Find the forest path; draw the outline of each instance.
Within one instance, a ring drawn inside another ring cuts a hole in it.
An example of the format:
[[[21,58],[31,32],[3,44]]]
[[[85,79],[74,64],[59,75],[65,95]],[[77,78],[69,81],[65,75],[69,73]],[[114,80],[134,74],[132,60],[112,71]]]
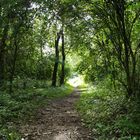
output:
[[[35,120],[31,121],[30,124],[25,124],[21,129],[21,133],[23,134],[24,140],[93,140],[90,135],[90,133],[88,129],[83,127],[82,124],[81,120],[74,106],[77,101],[79,100],[82,90],[76,89],[75,89],[72,94],[62,99],[54,100],[50,102],[46,108],[43,108],[39,110]]]

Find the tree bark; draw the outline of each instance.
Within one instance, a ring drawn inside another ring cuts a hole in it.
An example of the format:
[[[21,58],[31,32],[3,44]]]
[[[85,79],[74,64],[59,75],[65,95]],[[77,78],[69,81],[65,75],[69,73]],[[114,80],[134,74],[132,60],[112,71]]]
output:
[[[126,26],[125,17],[125,1],[123,0],[124,1],[116,2],[115,0],[114,4],[114,8],[116,12],[117,18],[117,25],[119,28],[119,33],[118,38],[121,37],[123,45],[124,45],[124,70],[126,74],[126,79],[127,87],[126,85],[127,94],[128,98],[129,98],[134,95],[135,77],[136,68],[135,70],[136,63],[134,53],[133,54],[131,43],[129,33],[128,35],[126,28],[127,30]],[[132,58],[132,63],[131,61]]]
[[[14,40],[14,45],[15,47],[13,59],[11,72],[10,75],[10,83],[9,92],[11,95],[13,87],[13,82],[15,71],[16,62],[17,58],[18,47],[17,42],[17,37],[15,37]]]
[[[2,87],[4,83],[5,78],[4,77],[4,70],[5,68],[4,67],[5,53],[6,42],[8,34],[9,26],[10,25],[6,25],[4,29],[3,30],[3,36],[0,42],[0,87]]]
[[[57,33],[57,37],[55,41],[55,61],[54,68],[52,76],[52,86],[55,87],[56,87],[57,79],[57,75],[59,60],[59,43],[60,37],[60,33],[61,32]]]
[[[64,34],[62,29],[62,60],[61,71],[60,82],[60,86],[64,85],[65,75],[65,49],[64,38]]]

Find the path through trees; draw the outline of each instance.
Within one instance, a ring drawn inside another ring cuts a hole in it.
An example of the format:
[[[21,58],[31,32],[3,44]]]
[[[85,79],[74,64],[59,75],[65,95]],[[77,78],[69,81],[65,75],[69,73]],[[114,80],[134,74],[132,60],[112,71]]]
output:
[[[79,99],[80,92],[81,91],[76,89],[72,94],[62,99],[57,100],[50,102],[48,106],[45,108],[40,109],[36,115],[36,119],[35,120],[31,120],[30,124],[27,124],[21,127],[21,131],[25,140],[91,140],[90,132],[85,128],[82,125],[81,119],[80,118],[74,106],[77,100]]]

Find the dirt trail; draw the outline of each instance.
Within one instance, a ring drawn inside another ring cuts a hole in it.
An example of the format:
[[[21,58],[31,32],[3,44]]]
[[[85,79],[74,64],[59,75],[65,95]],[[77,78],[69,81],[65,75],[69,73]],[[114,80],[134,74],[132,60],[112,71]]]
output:
[[[76,89],[75,89],[73,93],[67,97],[66,97],[62,99],[51,101],[47,107],[40,110],[39,111],[36,117],[36,119],[29,124],[26,124],[21,128],[23,136],[25,140],[93,140],[90,135],[90,132],[85,128],[81,125],[80,117],[75,109],[74,105],[79,98],[81,91]]]

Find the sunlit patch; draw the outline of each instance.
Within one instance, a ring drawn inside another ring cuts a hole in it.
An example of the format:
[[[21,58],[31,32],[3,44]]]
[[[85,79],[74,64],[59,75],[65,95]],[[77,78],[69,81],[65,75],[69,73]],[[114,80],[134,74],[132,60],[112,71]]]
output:
[[[68,129],[61,131],[56,135],[53,137],[53,140],[77,140],[80,135],[78,131],[77,132],[77,127],[74,128],[74,126],[72,129]]]
[[[74,76],[68,80],[68,83],[74,87],[77,87],[84,84],[84,78],[83,77],[78,75],[79,76]]]
[[[53,138],[55,139],[53,140],[70,140],[69,137],[65,134],[59,134]]]

